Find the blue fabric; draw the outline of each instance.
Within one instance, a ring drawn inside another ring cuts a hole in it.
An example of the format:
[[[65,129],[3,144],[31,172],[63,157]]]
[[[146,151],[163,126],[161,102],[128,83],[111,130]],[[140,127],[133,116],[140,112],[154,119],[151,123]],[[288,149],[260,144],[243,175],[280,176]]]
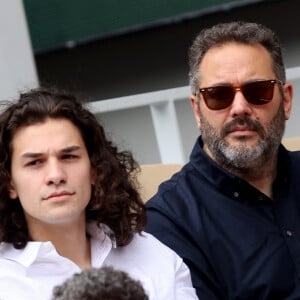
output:
[[[146,230],[154,235],[160,240],[178,253],[189,267],[191,271],[193,283],[201,300],[228,299],[247,299],[251,300],[270,299],[300,299],[300,163],[300,152],[290,152],[280,145],[277,177],[273,184],[273,200],[269,198],[240,178],[226,171],[209,158],[202,150],[201,136],[197,141],[190,158],[190,162],[169,180],[161,184],[157,194],[147,202],[148,225]]]

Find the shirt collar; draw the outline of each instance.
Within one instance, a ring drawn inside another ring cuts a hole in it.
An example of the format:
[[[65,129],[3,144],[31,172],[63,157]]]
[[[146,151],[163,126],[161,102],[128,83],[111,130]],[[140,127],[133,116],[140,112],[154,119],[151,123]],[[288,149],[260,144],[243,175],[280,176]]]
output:
[[[26,246],[22,249],[18,249],[14,248],[13,244],[4,242],[0,243],[0,254],[2,258],[13,261],[17,262],[27,268],[33,263],[35,262],[41,252],[44,252],[46,248],[48,252],[49,251],[56,251],[54,246],[51,241],[43,242],[33,241],[29,241]],[[116,241],[115,236],[113,232],[107,225],[103,224],[99,224],[99,225],[95,222],[91,222],[87,224],[87,232],[91,238],[92,260],[92,266],[94,261],[97,266],[100,262],[100,260],[103,261],[108,254],[112,248],[116,248]],[[103,257],[99,258],[99,252],[106,253]],[[98,250],[101,248],[101,252]],[[98,256],[95,255],[96,252]]]

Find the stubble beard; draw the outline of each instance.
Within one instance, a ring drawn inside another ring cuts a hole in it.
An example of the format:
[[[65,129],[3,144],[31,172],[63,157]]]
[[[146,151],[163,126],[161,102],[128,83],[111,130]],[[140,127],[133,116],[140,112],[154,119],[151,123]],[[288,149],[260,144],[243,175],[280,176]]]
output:
[[[272,163],[274,164],[285,128],[285,120],[283,102],[282,101],[276,114],[269,124],[268,123],[265,129],[258,121],[253,120],[246,116],[242,117],[238,117],[223,127],[219,136],[215,129],[202,114],[200,109],[201,133],[204,144],[207,146],[212,155],[214,160],[224,168],[234,173],[251,175],[255,176],[262,172],[262,170]],[[231,146],[225,139],[226,135],[231,131],[229,130],[239,124],[240,125],[246,125],[251,129],[256,131],[259,137],[259,139],[256,145],[252,146],[247,145],[246,138],[242,137],[241,136],[239,146]]]

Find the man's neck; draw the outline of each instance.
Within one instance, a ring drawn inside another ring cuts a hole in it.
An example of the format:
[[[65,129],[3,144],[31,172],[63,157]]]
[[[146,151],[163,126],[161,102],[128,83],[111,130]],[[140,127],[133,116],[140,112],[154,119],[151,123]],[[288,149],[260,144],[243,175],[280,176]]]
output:
[[[37,229],[39,230],[30,230],[31,237],[35,241],[51,241],[59,254],[69,259],[79,266],[81,269],[90,268],[91,266],[91,253],[90,238],[86,232],[86,226],[85,221],[83,222],[68,224],[44,224]]]

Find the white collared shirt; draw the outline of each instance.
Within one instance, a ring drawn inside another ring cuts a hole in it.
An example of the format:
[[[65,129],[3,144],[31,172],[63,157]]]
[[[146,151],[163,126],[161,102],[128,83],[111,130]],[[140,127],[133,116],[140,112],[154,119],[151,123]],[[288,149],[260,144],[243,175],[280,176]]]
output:
[[[114,241],[110,239],[108,234],[105,233],[107,228],[105,225],[100,228],[94,223],[89,225],[88,231],[91,236],[91,263],[93,267],[100,267],[106,265],[110,265],[117,269],[127,272],[131,277],[140,281],[149,296],[149,300],[187,300],[198,299],[192,287],[189,270],[178,255],[151,235],[147,233],[140,235],[136,234],[130,244],[124,247],[116,247]],[[53,287],[60,284],[75,273],[79,273],[81,270],[74,262],[58,254],[51,242],[28,242],[25,248],[20,250],[14,248],[12,244],[4,243],[0,243],[0,300],[45,300],[51,299]]]

